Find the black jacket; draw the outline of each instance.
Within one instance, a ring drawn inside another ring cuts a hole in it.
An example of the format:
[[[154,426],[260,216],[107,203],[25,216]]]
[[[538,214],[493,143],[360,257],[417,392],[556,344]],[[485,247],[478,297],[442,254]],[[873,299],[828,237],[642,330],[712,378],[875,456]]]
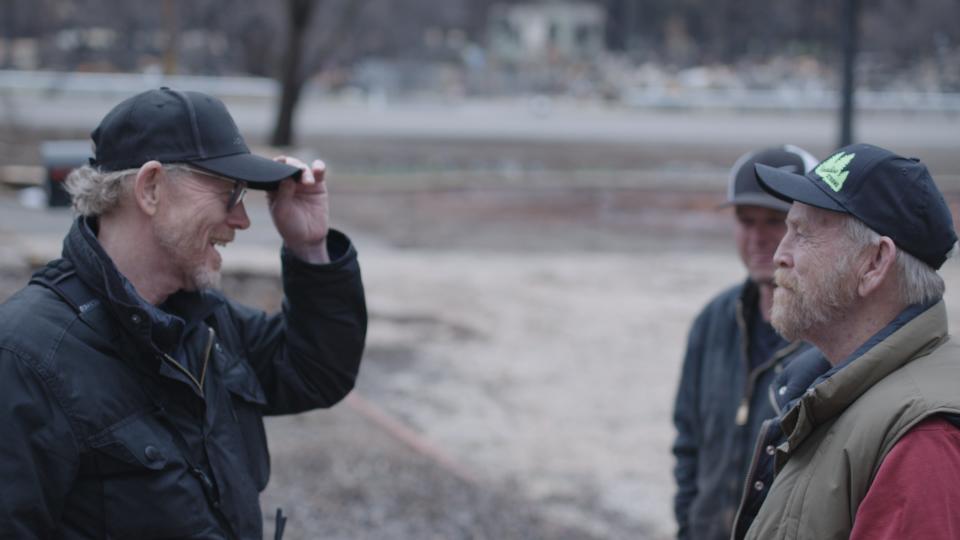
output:
[[[0,307],[0,479],[0,538],[225,538],[260,539],[263,535],[258,496],[269,478],[269,458],[262,415],[294,413],[335,404],[352,389],[358,372],[366,331],[366,309],[356,254],[347,237],[333,230],[328,240],[332,264],[311,266],[284,252],[282,256],[285,299],[282,313],[270,315],[230,302],[215,292],[176,293],[159,309],[142,302],[100,247],[88,221],[79,218],[65,239],[63,257],[37,273],[34,280]]]
[[[690,331],[674,411],[674,423],[678,433],[673,446],[676,463],[674,473],[677,489],[674,505],[679,537],[700,540],[725,540],[730,536],[755,441],[763,421],[778,414],[769,388],[774,376],[787,361],[810,345],[798,343],[786,345],[755,369],[749,370],[747,322],[758,308],[759,294],[757,286],[749,280],[723,292],[712,300],[697,317]]]

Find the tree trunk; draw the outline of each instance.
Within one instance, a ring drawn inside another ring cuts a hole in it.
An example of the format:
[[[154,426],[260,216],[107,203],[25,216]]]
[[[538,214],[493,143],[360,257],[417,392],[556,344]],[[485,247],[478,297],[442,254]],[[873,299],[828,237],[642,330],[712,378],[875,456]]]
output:
[[[362,7],[366,4],[366,0],[348,0],[337,9],[336,15],[326,21],[326,36],[321,42],[314,41],[317,47],[312,50],[306,62],[303,61],[304,50],[307,46],[306,40],[311,16],[320,0],[288,0],[289,31],[285,53],[283,57],[280,76],[281,94],[276,125],[271,140],[273,146],[289,146],[293,144],[293,123],[296,107],[300,98],[302,89],[308,77],[323,67],[344,45],[352,41],[351,36]]]
[[[295,112],[305,80],[301,70],[302,54],[304,46],[303,39],[315,4],[314,0],[287,0],[289,24],[286,47],[283,55],[280,74],[281,96],[275,128],[270,143],[275,146],[289,146],[293,144],[293,123]]]

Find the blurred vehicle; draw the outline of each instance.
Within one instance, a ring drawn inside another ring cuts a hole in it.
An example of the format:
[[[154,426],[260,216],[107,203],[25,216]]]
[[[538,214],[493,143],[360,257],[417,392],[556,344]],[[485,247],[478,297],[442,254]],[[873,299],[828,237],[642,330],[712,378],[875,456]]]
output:
[[[41,143],[41,160],[46,173],[44,188],[47,194],[47,207],[60,207],[69,206],[71,202],[69,194],[65,190],[63,182],[73,169],[86,163],[92,155],[91,143],[87,140],[60,140],[58,141],[45,141]]]

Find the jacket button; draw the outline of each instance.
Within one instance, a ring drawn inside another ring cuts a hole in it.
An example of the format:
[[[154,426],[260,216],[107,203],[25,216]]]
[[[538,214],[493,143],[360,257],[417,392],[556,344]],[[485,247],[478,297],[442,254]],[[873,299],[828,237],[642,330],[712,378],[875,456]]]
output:
[[[135,325],[139,325],[141,321],[142,320],[140,315],[135,313],[136,314],[131,315],[131,320]]]
[[[775,447],[772,445],[768,445],[765,450],[768,455],[773,456],[775,453]]]
[[[787,386],[783,385],[785,386],[781,386],[778,390],[778,394],[781,396],[784,396],[787,392]]]
[[[753,486],[756,491],[762,491],[764,487],[764,483],[761,481],[756,481]]]
[[[147,460],[152,461],[156,461],[162,459],[163,455],[157,448],[151,445],[147,445],[144,451],[144,454]]]

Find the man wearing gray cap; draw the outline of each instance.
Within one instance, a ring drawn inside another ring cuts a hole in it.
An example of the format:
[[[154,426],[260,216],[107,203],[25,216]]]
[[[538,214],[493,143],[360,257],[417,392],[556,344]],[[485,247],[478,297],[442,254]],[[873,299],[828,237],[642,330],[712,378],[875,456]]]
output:
[[[762,191],[755,178],[754,164],[761,163],[800,173],[805,172],[817,162],[808,152],[794,146],[784,145],[748,153],[739,158],[731,170],[726,206],[734,207],[736,246],[748,275],[745,281],[726,290],[709,302],[696,319],[690,331],[674,411],[674,420],[677,436],[672,449],[676,458],[675,477],[677,485],[675,508],[679,537],[706,540],[729,538],[752,448],[761,423],[776,414],[775,404],[767,392],[774,374],[790,359],[809,347],[804,344],[786,341],[776,334],[768,322],[773,295],[773,253],[785,231],[784,220],[790,205]]]
[[[783,415],[765,427],[748,481],[749,489],[737,518],[735,538],[765,539],[960,539],[960,356],[960,346],[948,336],[943,280],[936,272],[957,248],[951,212],[925,165],[873,145],[857,144],[841,148],[805,175],[756,165],[762,187],[792,205],[787,218],[787,231],[775,254],[777,284],[771,319],[778,332],[791,339],[803,339],[815,344],[829,362],[827,369],[809,384],[794,385],[786,379],[780,389],[789,403]]]
[[[131,538],[263,539],[263,521],[258,498],[268,479],[271,466],[262,416],[294,413],[335,404],[354,387],[368,323],[356,251],[347,236],[330,227],[324,163],[316,160],[310,167],[292,158],[268,159],[251,154],[223,103],[209,95],[163,88],[135,95],[112,108],[92,134],[95,150],[91,164],[75,171],[67,181],[78,216],[63,243],[63,256],[36,273],[29,284],[0,306],[0,502],[0,536],[7,538]],[[217,291],[222,260],[219,251],[251,224],[243,201],[247,188],[265,190],[274,227],[282,240],[283,311],[271,315],[233,302]],[[278,512],[277,531],[284,521]]]

